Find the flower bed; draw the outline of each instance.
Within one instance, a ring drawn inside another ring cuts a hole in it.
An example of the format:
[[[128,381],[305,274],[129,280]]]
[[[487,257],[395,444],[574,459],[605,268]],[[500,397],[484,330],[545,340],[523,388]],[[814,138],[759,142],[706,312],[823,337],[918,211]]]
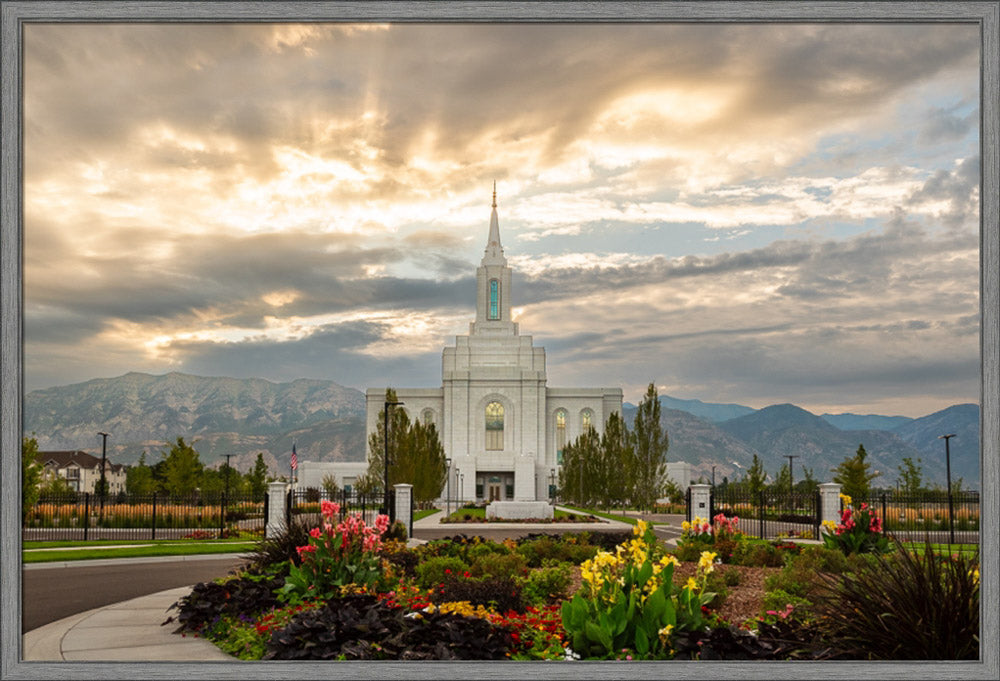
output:
[[[835,609],[823,616],[816,581],[804,577],[846,568],[842,552],[819,547],[804,550],[796,544],[748,542],[738,530],[738,518],[717,517],[714,526],[700,520],[687,527],[676,551],[670,553],[641,520],[629,535],[580,534],[557,537],[538,535],[497,543],[477,537],[457,536],[408,549],[402,542],[385,540],[387,519],[379,517],[371,527],[355,514],[337,522],[339,507],[325,501],[320,526],[296,535],[290,531],[285,545],[273,537],[267,547],[268,559],[217,583],[198,585],[175,605],[177,632],[204,636],[238,659],[409,660],[489,659],[493,660],[654,659],[848,659],[858,651],[840,651],[818,623],[837,620]],[[952,618],[969,616],[971,599],[978,603],[978,562],[972,585],[972,568],[963,579],[964,564],[944,573],[964,590]],[[870,562],[853,556],[851,566],[863,581]],[[916,561],[911,572],[937,563]],[[887,563],[875,567],[892,572],[899,565]],[[739,561],[723,562],[723,549]],[[958,628],[967,634],[969,621]]]

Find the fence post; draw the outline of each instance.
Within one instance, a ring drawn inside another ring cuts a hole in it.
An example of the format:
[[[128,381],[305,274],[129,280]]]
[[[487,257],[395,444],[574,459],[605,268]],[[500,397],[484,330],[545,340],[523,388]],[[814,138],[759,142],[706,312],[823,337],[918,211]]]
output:
[[[686,522],[692,522],[693,517],[692,513],[691,494],[691,490],[690,485],[685,491],[686,518]]]
[[[413,487],[411,484],[402,483],[393,485],[394,491],[394,497],[391,504],[395,507],[395,520],[402,523],[406,529],[408,540],[412,535],[412,515]]]
[[[711,494],[711,486],[707,484],[694,484],[689,487],[691,499],[690,507],[692,516],[701,517],[708,516],[710,512]],[[710,521],[710,517],[705,519]]]
[[[88,540],[89,533],[90,515],[90,492],[85,493],[85,503],[84,526],[84,541]]]
[[[839,523],[840,517],[840,497],[841,487],[839,483],[819,483],[820,505],[819,514],[822,522],[829,521],[835,524]]]
[[[821,539],[820,533],[822,502],[821,495],[819,489],[817,488],[813,496],[813,521],[814,539],[818,540]]]
[[[765,515],[764,502],[764,491],[758,491],[758,509],[759,531],[759,539],[766,539],[765,534],[765,524],[764,519]]]
[[[219,535],[219,539],[223,539],[225,533],[224,529],[225,525],[225,516],[226,498],[225,494],[221,497],[220,510],[220,518]]]
[[[156,536],[156,521],[157,499],[157,494],[154,490],[152,498],[152,534],[151,539],[155,540]]]
[[[287,526],[286,521],[286,513],[289,509],[287,505],[289,498],[287,494],[289,486],[283,482],[273,482],[268,485],[268,496],[264,503],[267,511],[265,530],[265,538],[281,533]]]

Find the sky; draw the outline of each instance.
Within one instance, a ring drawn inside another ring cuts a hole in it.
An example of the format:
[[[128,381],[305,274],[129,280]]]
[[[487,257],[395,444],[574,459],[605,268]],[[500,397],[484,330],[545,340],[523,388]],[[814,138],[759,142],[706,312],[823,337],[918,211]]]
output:
[[[956,403],[979,401],[979,38],[972,24],[323,24],[27,24],[24,29],[24,378],[27,391],[137,371],[290,380],[317,377],[356,387],[440,387],[441,352],[474,318],[475,272],[485,249],[494,181],[503,247],[513,271],[512,306],[521,332],[546,349],[548,386],[621,386],[626,401],[638,402],[651,381],[662,395],[756,407],[791,402],[818,414],[843,412],[922,416]]]

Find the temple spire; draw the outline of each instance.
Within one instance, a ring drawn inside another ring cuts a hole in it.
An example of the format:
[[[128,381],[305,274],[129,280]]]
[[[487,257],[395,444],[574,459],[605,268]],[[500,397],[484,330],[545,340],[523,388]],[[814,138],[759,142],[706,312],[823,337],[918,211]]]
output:
[[[506,261],[503,256],[503,249],[500,240],[499,225],[496,198],[496,184],[494,180],[493,198],[487,245],[485,253],[484,262],[499,262],[506,265]]]
[[[493,188],[493,195],[492,208],[495,209],[497,208],[496,197],[496,182],[494,179]]]

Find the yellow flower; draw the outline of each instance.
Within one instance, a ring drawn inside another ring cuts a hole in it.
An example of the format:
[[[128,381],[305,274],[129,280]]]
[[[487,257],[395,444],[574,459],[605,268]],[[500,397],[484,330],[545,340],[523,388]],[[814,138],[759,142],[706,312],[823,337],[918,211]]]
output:
[[[689,532],[691,528],[691,523],[686,520],[682,522],[682,531],[685,532]]]
[[[852,498],[846,494],[840,493],[839,496],[840,498],[846,505],[850,505],[852,502]]]
[[[660,562],[664,567],[669,564],[671,564],[676,567],[680,564],[679,560],[673,554],[669,554],[661,558]]]
[[[699,569],[705,569],[709,572],[712,567],[717,554],[716,552],[703,551],[701,554],[698,565]]]
[[[638,520],[633,530],[634,534],[638,536],[644,535],[649,525],[643,520]]]
[[[828,531],[832,532],[836,530],[837,524],[830,520],[823,520],[821,524],[823,528],[827,529]]]
[[[658,631],[658,635],[661,640],[665,640],[671,635],[674,625],[669,624],[662,628]]]
[[[685,586],[685,588],[693,591],[697,589],[698,585],[696,581],[693,577],[689,577]]]

